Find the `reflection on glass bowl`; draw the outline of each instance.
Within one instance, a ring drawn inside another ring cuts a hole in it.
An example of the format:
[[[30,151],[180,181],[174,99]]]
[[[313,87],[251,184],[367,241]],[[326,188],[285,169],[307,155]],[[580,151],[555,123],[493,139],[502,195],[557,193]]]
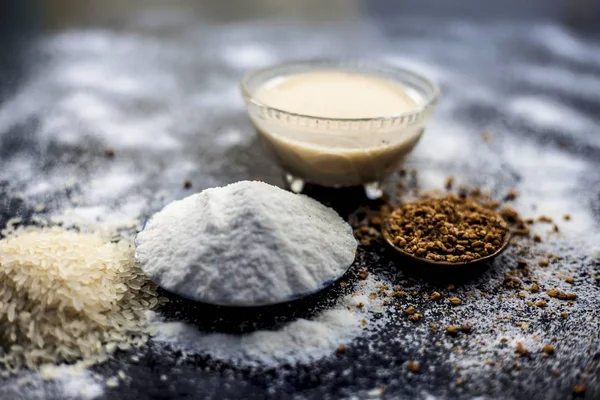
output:
[[[242,79],[241,86],[250,119],[275,160],[286,172],[293,189],[302,189],[302,182],[307,182],[333,187],[361,185],[370,186],[376,185],[398,168],[417,143],[439,99],[439,88],[434,82],[416,72],[375,62],[351,60],[313,60],[279,65],[251,72]],[[306,115],[278,108],[273,102],[266,104],[257,97],[259,90],[267,83],[295,75],[324,70],[365,75],[388,81],[392,85],[401,86],[414,101],[414,108],[396,113],[366,118],[328,118],[324,116]]]

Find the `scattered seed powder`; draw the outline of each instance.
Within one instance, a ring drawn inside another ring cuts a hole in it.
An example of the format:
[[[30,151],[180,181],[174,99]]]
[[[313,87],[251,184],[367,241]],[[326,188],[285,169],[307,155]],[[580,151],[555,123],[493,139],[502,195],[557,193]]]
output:
[[[420,365],[416,362],[411,360],[412,361],[408,361],[407,366],[408,370],[413,373],[420,373],[421,371]]]
[[[0,290],[0,362],[4,368],[1,373],[15,373],[25,366],[33,369],[45,363],[55,363],[93,358],[102,359],[116,350],[143,345],[148,338],[144,330],[145,311],[158,305],[160,301],[152,284],[134,262],[132,242],[126,239],[116,242],[99,234],[68,231],[58,228],[30,228],[5,232],[9,236],[0,241],[0,278],[3,283]]]
[[[469,339],[459,336],[448,335],[457,346],[441,342],[435,343],[447,349],[460,349],[450,356],[451,365],[459,371],[463,380],[467,380],[467,386],[473,384],[479,386],[482,379],[491,379],[492,374],[499,373],[514,361],[514,351],[498,344],[511,341],[513,350],[519,341],[522,347],[529,349],[528,363],[539,365],[537,360],[530,359],[543,351],[539,340],[543,337],[550,339],[547,325],[554,326],[554,322],[548,323],[544,315],[534,316],[530,310],[536,306],[527,298],[523,298],[521,293],[505,293],[496,286],[497,275],[493,270],[479,278],[477,284],[460,285],[457,290],[468,297],[467,307],[452,313],[438,307],[434,301],[425,306],[424,321],[434,319],[437,323],[430,322],[431,327],[465,321],[476,328],[472,335],[479,339]],[[578,267],[587,269],[588,262],[584,260],[583,265],[571,256],[556,258],[555,254],[549,254],[549,249],[562,253],[569,247],[576,254],[589,252],[587,245],[575,241],[565,242],[565,236],[557,237],[544,244],[535,242],[518,211],[513,207],[504,209],[512,232],[520,230],[522,235],[513,240],[513,246],[502,258],[501,265],[507,265],[510,272],[503,277],[506,289],[513,290],[527,283],[532,293],[548,290],[546,285],[553,281],[555,286],[563,278],[557,271],[566,270],[576,271]],[[568,339],[561,333],[561,340],[576,352],[566,354],[562,352],[554,355],[571,366],[575,357],[581,358],[585,351],[594,351],[594,339],[582,332],[569,330]],[[363,224],[369,224],[369,219],[360,218],[352,222],[362,246],[369,246],[376,242],[382,243],[380,236],[370,234]],[[421,338],[428,333],[422,325],[414,325],[414,335],[410,335],[404,340],[399,340],[398,346],[413,346],[411,340],[415,340],[427,347]],[[555,312],[558,304],[550,303],[548,313],[559,321],[571,318],[565,311]],[[573,295],[569,308],[587,312],[589,306],[583,305],[579,296]],[[597,326],[593,315],[584,319],[587,333]],[[372,211],[370,215],[384,215],[390,212],[389,206],[384,205]],[[534,268],[540,260],[561,260],[551,264],[547,261],[545,271]],[[425,292],[441,288],[431,284],[421,283],[418,287]],[[404,191],[404,197],[418,199],[424,192]],[[523,194],[515,199],[515,207],[524,208],[521,202],[528,198]],[[516,376],[534,376],[527,370],[520,368],[515,372]],[[539,229],[533,218],[528,218],[527,222],[534,232]],[[589,242],[593,247],[598,231],[592,230]],[[557,218],[561,210],[556,208],[548,218]],[[515,316],[527,319],[531,324],[513,320]],[[576,371],[563,371],[562,376],[573,376]],[[557,325],[551,332],[565,332],[563,328]],[[595,293],[595,289],[588,285],[585,290],[589,293]],[[500,337],[494,340],[494,336],[504,334],[512,338]],[[560,363],[555,362],[554,372],[560,368]],[[483,321],[480,315],[493,316]],[[449,285],[447,290],[455,290],[455,285]],[[556,295],[566,299],[566,292],[562,296],[556,291]],[[400,181],[402,188],[408,187]],[[465,194],[471,191],[465,187]],[[468,382],[476,377],[473,383]]]

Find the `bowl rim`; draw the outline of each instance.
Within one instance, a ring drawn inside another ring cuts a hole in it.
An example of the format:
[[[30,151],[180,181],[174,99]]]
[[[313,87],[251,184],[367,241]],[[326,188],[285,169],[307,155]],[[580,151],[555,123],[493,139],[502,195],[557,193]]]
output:
[[[440,101],[441,91],[439,86],[435,81],[411,68],[400,65],[392,65],[382,61],[353,58],[313,58],[308,59],[288,61],[253,70],[244,74],[240,81],[240,89],[246,102],[264,110],[286,116],[310,119],[320,121],[346,123],[354,123],[380,121],[388,121],[412,119],[434,107]],[[420,106],[408,112],[385,115],[379,117],[355,118],[333,118],[297,113],[277,108],[258,101],[248,87],[249,81],[256,76],[268,72],[292,66],[320,67],[335,69],[337,68],[352,67],[359,69],[373,68],[373,74],[377,74],[376,69],[383,69],[396,73],[402,73],[411,76],[420,80],[430,87],[431,92]]]

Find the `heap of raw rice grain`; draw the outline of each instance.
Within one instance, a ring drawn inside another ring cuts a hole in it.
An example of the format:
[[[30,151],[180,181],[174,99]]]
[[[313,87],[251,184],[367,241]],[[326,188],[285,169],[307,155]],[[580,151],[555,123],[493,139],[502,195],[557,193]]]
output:
[[[82,233],[55,228],[18,229],[8,233],[8,237],[0,241],[0,366],[3,375],[19,371],[23,366],[34,368],[46,363],[68,362],[83,359],[101,360],[114,351],[144,344],[147,340],[145,329],[145,311],[155,307],[164,300],[158,297],[154,286],[134,262],[134,249],[130,239],[113,240],[99,233]]]

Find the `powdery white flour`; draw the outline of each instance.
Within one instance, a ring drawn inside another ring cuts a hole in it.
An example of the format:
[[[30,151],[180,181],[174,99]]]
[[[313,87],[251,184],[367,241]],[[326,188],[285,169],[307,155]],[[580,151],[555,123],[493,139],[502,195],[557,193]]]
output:
[[[104,378],[93,373],[80,363],[72,365],[47,365],[39,371],[24,371],[9,381],[0,386],[0,399],[20,400],[37,399],[65,399],[90,400],[95,399],[104,395]]]
[[[165,288],[183,296],[214,304],[243,305],[259,305],[286,301],[314,291],[342,275],[353,262],[357,245],[350,226],[333,210],[306,196],[294,194],[263,182],[253,181],[242,181],[222,187],[209,189],[170,204],[151,218],[136,239],[136,258],[145,272]]]
[[[215,359],[237,363],[248,366],[263,366],[272,367],[284,364],[305,364],[332,355],[340,345],[347,345],[366,333],[375,332],[392,319],[397,318],[398,314],[390,313],[384,295],[372,295],[386,289],[390,290],[389,286],[369,275],[368,279],[357,282],[351,294],[339,298],[334,305],[319,312],[313,317],[309,319],[300,318],[285,324],[276,330],[262,330],[241,334],[234,334],[200,331],[198,327],[184,322],[172,321],[164,321],[159,313],[148,311],[149,331],[155,336],[153,341],[165,344],[176,350],[181,351],[184,356],[200,354],[208,354]]]

